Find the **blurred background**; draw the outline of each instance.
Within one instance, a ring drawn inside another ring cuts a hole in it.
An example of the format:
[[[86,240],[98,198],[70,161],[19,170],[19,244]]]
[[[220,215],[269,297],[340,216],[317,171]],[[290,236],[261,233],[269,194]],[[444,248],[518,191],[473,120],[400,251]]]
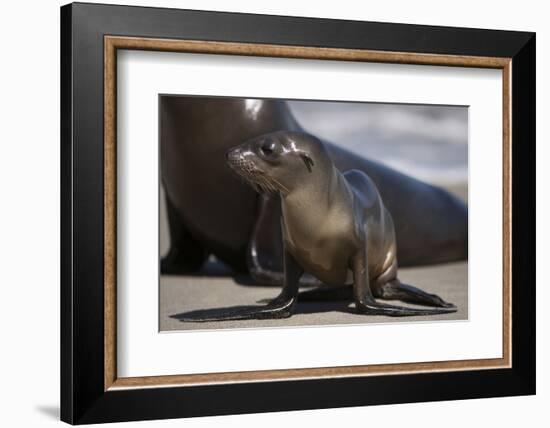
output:
[[[290,101],[289,105],[300,123],[311,133],[327,139],[361,155],[381,162],[399,171],[428,182],[445,186],[457,186],[467,183],[468,171],[468,108],[463,106],[445,106],[369,103]]]

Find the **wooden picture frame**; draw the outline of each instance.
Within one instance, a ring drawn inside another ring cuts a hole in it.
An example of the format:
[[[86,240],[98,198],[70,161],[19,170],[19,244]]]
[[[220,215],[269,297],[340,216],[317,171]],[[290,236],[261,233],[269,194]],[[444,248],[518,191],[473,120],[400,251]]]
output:
[[[531,33],[360,22],[118,6],[73,4],[61,7],[61,185],[62,197],[61,216],[61,340],[61,419],[72,424],[365,405],[528,394],[535,393],[535,209],[535,35]],[[503,74],[503,295],[503,358],[397,364],[235,372],[228,373],[120,378],[116,372],[116,49],[130,49],[179,52],[472,67],[501,69]]]

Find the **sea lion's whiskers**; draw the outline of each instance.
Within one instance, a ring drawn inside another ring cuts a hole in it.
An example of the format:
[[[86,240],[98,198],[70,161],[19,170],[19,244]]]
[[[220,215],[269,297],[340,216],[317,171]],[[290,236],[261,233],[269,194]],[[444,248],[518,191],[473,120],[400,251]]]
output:
[[[273,186],[267,179],[266,177],[262,175],[259,175],[255,178],[259,181],[260,185],[264,191],[264,192],[269,193],[270,193],[276,190]]]
[[[288,188],[281,183],[279,181],[272,177],[270,177],[271,180],[277,184],[278,187],[279,185],[280,190],[284,190],[287,194],[288,193],[290,192]]]
[[[270,176],[265,174],[261,169],[255,168],[252,174],[249,175],[249,180],[253,181],[261,185],[262,189],[266,192],[270,193],[274,193],[280,190],[283,190],[288,193],[288,189],[277,180]]]
[[[255,190],[261,193],[270,193],[276,190],[272,184],[268,180],[265,175],[264,171],[256,167],[247,164],[239,171],[243,178],[247,181],[253,186]]]
[[[240,176],[253,187],[256,192],[261,193],[270,193],[275,190],[271,184],[267,180],[265,176],[263,171],[255,167],[248,164],[244,164],[241,168],[236,169]]]
[[[286,189],[283,185],[272,177],[269,177],[268,175],[267,180],[269,184],[269,185],[273,192],[276,192],[281,190]]]

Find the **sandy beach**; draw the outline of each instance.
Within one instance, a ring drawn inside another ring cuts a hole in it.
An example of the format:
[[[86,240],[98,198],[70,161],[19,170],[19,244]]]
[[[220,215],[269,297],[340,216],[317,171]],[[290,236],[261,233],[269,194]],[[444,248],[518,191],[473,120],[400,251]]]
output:
[[[296,313],[290,318],[279,320],[251,320],[195,323],[181,322],[178,318],[182,313],[200,309],[210,309],[244,305],[254,305],[265,299],[275,297],[279,291],[279,287],[252,285],[250,278],[242,276],[232,276],[231,272],[218,264],[212,263],[207,264],[201,273],[193,276],[161,276],[160,283],[159,331],[259,328],[378,323],[399,322],[422,322],[468,320],[468,265],[467,261],[452,263],[399,269],[399,277],[403,282],[417,286],[428,292],[437,294],[447,301],[454,303],[458,309],[456,313],[431,316],[397,318],[381,316],[365,316],[353,312],[353,304],[344,302],[298,303]],[[450,192],[467,201],[467,185],[444,186]]]
[[[238,284],[245,278],[235,278],[223,276],[162,276],[160,283],[160,331],[209,329],[307,326],[399,322],[423,322],[439,320],[466,320],[468,316],[467,291],[467,262],[459,262],[428,267],[401,269],[400,276],[404,282],[416,285],[429,292],[438,294],[446,300],[454,303],[458,308],[457,313],[424,317],[395,318],[382,316],[366,316],[353,313],[353,304],[344,302],[298,303],[295,314],[290,318],[279,320],[252,320],[196,323],[182,322],[178,319],[178,314],[198,309],[215,308],[256,304],[263,299],[275,297],[280,290],[276,287]]]

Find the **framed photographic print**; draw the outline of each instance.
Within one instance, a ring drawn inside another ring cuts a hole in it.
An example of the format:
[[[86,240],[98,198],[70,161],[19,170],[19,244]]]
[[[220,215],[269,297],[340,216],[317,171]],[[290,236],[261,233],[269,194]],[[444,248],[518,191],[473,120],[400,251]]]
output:
[[[535,35],[531,33],[75,3],[61,8],[61,181],[62,201],[61,384],[62,420],[74,424],[535,394]]]

